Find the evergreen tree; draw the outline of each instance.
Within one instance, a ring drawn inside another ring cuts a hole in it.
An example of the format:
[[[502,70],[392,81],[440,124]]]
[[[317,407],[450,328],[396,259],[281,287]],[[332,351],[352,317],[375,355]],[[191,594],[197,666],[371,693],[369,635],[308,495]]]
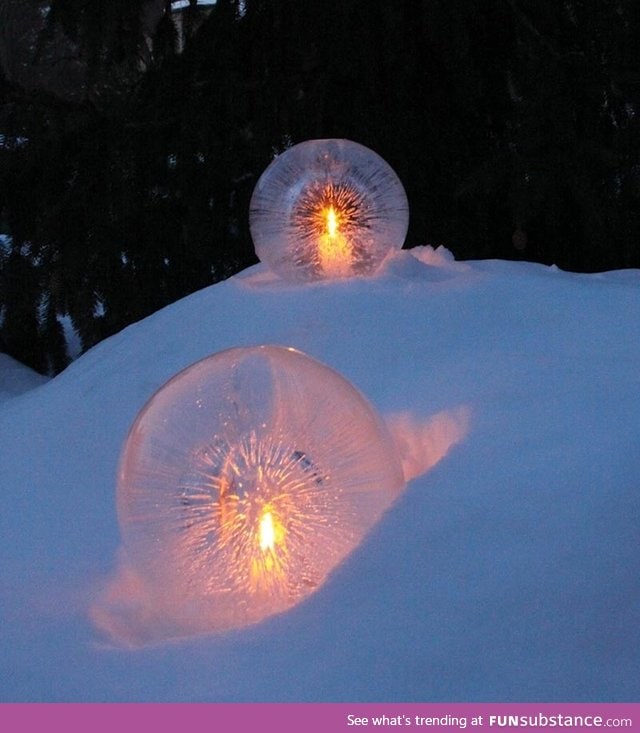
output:
[[[406,187],[412,212],[407,244],[444,244],[460,257],[526,258],[581,271],[640,265],[640,169],[638,138],[640,99],[640,6],[633,0],[499,0],[489,3],[478,0],[324,0],[320,4],[283,0],[220,0],[206,12],[194,1],[184,10],[181,38],[168,0],[52,1],[49,13],[42,13],[40,0],[0,0],[0,10],[20,32],[0,34],[0,229],[11,237],[11,249],[0,258],[0,335],[15,354],[40,369],[60,370],[65,362],[59,316],[69,314],[86,347],[185,294],[223,278],[255,261],[248,225],[249,200],[256,181],[275,154],[290,145],[310,138],[347,137],[372,147],[394,167]]]

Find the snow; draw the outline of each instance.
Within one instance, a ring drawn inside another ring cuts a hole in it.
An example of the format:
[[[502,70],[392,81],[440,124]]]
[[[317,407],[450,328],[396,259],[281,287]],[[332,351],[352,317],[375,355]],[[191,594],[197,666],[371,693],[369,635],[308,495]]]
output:
[[[457,262],[443,249],[420,248],[395,254],[374,278],[298,285],[283,283],[259,265],[172,305],[98,345],[46,384],[32,375],[15,378],[2,362],[0,401],[0,484],[5,494],[0,521],[0,701],[625,701],[640,697],[639,550],[640,502],[640,270],[582,276],[535,264],[498,261]],[[293,346],[337,370],[362,391],[392,427],[403,453],[408,486],[373,530],[318,591],[295,608],[254,626],[224,634],[192,636],[138,648],[121,648],[102,636],[91,620],[91,610],[117,567],[120,541],[115,508],[115,481],[119,455],[131,422],[153,392],[180,369],[226,347],[269,343]]]
[[[190,5],[189,0],[175,0],[172,4],[172,10],[176,11],[175,10],[187,8]],[[203,6],[212,5],[216,4],[217,0],[198,0],[198,5]]]
[[[40,375],[15,360],[5,353],[0,353],[0,410],[4,401],[22,394],[31,390],[47,381],[47,378]]]
[[[62,326],[65,342],[66,351],[69,358],[72,360],[76,359],[82,352],[82,345],[80,336],[74,326],[71,317],[67,314],[62,315],[58,315],[58,320]],[[97,316],[101,315],[96,305],[96,309],[94,312]],[[103,309],[102,316],[104,313]]]

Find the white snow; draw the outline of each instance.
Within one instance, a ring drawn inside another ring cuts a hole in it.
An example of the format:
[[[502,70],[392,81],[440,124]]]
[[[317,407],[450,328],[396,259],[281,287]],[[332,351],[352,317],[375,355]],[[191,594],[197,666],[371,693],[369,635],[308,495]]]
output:
[[[301,285],[284,284],[260,265],[182,300],[96,346],[56,378],[19,395],[14,393],[42,381],[32,376],[19,387],[2,362],[0,402],[0,483],[4,497],[0,516],[0,701],[608,701],[640,699],[640,624],[640,270],[582,276],[539,265],[498,261],[455,262],[446,250],[421,248],[399,253],[372,279]],[[119,453],[131,422],[150,395],[179,369],[226,347],[264,343],[294,346],[334,368],[359,388],[391,424],[403,449],[405,470],[413,479],[383,519],[317,592],[293,609],[253,627],[216,636],[198,636],[135,649],[116,648],[93,627],[89,611],[117,565],[119,540],[114,491]]]

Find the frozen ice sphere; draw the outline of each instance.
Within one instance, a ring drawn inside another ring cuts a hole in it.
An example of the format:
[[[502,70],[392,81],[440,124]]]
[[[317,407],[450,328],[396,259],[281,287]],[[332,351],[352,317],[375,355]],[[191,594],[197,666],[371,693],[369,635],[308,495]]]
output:
[[[127,562],[153,598],[153,613],[162,615],[162,608],[188,630],[213,631],[242,626],[286,609],[317,589],[334,566],[352,550],[401,490],[404,480],[396,448],[382,420],[362,395],[344,377],[299,351],[274,345],[228,349],[194,364],[172,378],[144,406],[131,429],[121,457],[117,491],[118,512]]]
[[[310,140],[296,145],[278,156],[263,173],[255,186],[250,205],[250,229],[258,258],[284,279],[297,281],[342,278],[373,274],[391,250],[402,248],[408,227],[408,202],[402,184],[390,166],[375,152],[355,142],[338,139]]]

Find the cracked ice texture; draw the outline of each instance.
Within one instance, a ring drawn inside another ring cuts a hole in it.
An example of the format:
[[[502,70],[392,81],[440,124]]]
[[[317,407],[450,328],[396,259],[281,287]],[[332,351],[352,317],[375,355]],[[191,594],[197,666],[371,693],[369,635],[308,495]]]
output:
[[[329,573],[358,543],[402,489],[404,480],[396,447],[383,421],[360,393],[338,373],[298,351],[276,346],[260,346],[226,350],[192,365],[168,381],[142,409],[130,431],[121,459],[117,492],[118,510],[124,544],[124,565],[104,598],[98,623],[116,637],[136,643],[150,638],[220,630],[245,625],[289,608],[319,587]]]
[[[372,275],[391,251],[402,248],[407,231],[409,215],[407,198],[401,182],[391,167],[375,152],[355,142],[339,139],[322,139],[303,142],[288,149],[277,157],[264,172],[255,187],[250,206],[250,227],[257,257],[284,280],[307,281]]]

